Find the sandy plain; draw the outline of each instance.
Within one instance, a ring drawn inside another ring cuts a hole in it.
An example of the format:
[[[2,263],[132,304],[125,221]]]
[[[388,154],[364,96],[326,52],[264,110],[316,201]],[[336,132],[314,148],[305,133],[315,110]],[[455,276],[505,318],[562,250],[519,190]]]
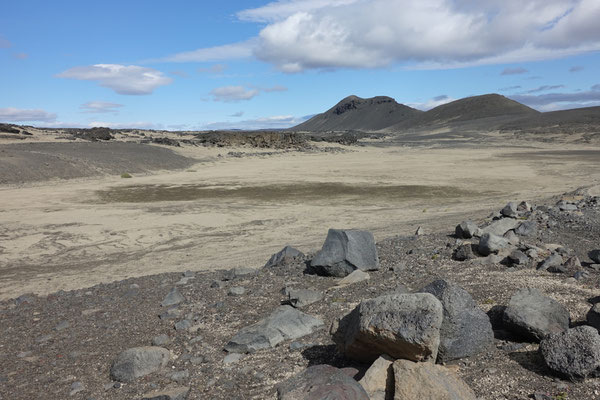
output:
[[[376,141],[362,146],[348,146],[337,152],[278,152],[268,155],[257,155],[255,149],[227,149],[187,146],[173,150],[195,162],[191,167],[173,171],[163,170],[124,179],[118,175],[0,185],[0,298],[5,299],[29,292],[42,294],[91,286],[99,283],[170,271],[224,269],[240,266],[261,267],[271,254],[290,244],[306,252],[318,250],[329,228],[357,228],[371,230],[377,239],[414,233],[419,225],[432,232],[475,216],[484,217],[493,209],[513,200],[534,200],[600,183],[600,146],[587,144],[553,144],[537,142],[508,143],[503,141],[446,145],[384,145]],[[226,156],[229,150],[253,154],[240,157]]]

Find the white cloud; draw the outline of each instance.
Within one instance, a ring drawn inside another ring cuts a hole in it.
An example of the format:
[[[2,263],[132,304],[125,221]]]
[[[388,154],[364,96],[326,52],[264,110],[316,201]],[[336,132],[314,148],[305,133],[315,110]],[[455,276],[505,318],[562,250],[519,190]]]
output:
[[[260,91],[256,89],[247,88],[243,86],[226,86],[224,87],[220,87],[213,89],[210,93],[215,101],[232,102],[236,102],[244,100],[249,100],[253,98],[258,95]]]
[[[118,113],[118,109],[124,106],[121,104],[107,102],[97,101],[90,101],[92,102],[87,102],[81,105],[79,109],[82,109],[84,113]]]
[[[407,105],[414,108],[425,111],[436,107],[456,100],[455,98],[450,97],[446,95],[439,95],[425,102],[418,103],[408,103]]]
[[[18,122],[27,121],[48,122],[52,122],[56,120],[57,116],[55,113],[49,113],[43,110],[39,109],[28,109],[6,108],[0,108],[0,121]]]
[[[97,81],[101,86],[109,88],[119,94],[128,95],[145,95],[150,94],[157,88],[171,83],[172,79],[164,76],[163,73],[154,69],[132,65],[127,66],[116,64],[97,64],[89,66],[74,67],[57,75],[57,77],[81,80]]]
[[[158,124],[146,121],[126,122],[115,122],[97,121],[93,121],[88,124],[89,127],[106,127],[114,129],[155,129],[160,130],[165,128],[162,124]]]
[[[596,106],[600,105],[600,84],[592,86],[589,90],[574,92],[551,93],[536,95],[530,94],[514,95],[508,96],[512,99],[519,102],[542,111],[551,111],[563,109],[586,107]]]
[[[244,21],[259,22],[271,22],[283,19],[298,12],[305,12],[312,11],[327,7],[344,5],[348,5],[356,2],[359,0],[303,0],[299,1],[289,0],[279,0],[258,8],[245,10],[241,11],[236,14],[239,19]]]
[[[283,116],[272,116],[270,117],[264,117],[236,122],[212,122],[203,126],[203,129],[210,129],[214,130],[227,129],[244,129],[248,130],[271,129],[285,129],[299,124],[309,119],[305,117]]]
[[[251,40],[230,44],[206,48],[202,48],[191,51],[179,53],[156,60],[150,60],[147,62],[207,62],[225,60],[249,58],[253,56],[253,49],[256,43],[256,39],[249,39]]]

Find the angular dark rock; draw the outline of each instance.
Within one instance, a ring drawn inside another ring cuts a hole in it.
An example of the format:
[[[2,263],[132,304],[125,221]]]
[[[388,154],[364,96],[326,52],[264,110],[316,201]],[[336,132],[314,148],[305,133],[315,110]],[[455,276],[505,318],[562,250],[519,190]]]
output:
[[[323,293],[315,290],[307,289],[297,289],[285,287],[282,293],[287,296],[287,302],[291,305],[296,308],[301,308],[311,304],[319,301],[323,299]]]
[[[357,269],[364,271],[379,269],[379,262],[377,252],[373,235],[370,232],[357,230],[344,230],[330,229],[322,248],[317,254],[311,262],[311,266],[318,274],[331,276],[344,277]]]
[[[453,258],[458,261],[464,261],[476,258],[476,256],[472,249],[473,245],[469,243],[468,244],[464,244],[459,246],[455,251],[453,254]]]
[[[501,210],[501,214],[506,217],[515,218],[518,216],[517,204],[514,202],[510,202]]]
[[[595,263],[599,263],[600,265],[600,249],[595,249],[597,250],[593,250],[588,253],[588,257]]]
[[[283,248],[282,250],[277,253],[272,255],[271,257],[265,265],[264,268],[271,268],[277,266],[283,266],[288,264],[298,259],[302,259],[306,256],[302,252],[288,245]]]
[[[558,254],[552,254],[545,259],[538,267],[537,269],[543,271],[547,270],[550,272],[565,272],[566,270],[562,268],[563,258]]]
[[[526,265],[528,264],[530,260],[528,256],[526,254],[519,250],[514,250],[509,256],[510,263],[513,265]]]
[[[543,295],[539,290],[530,288],[518,290],[511,298],[508,305],[504,311],[503,322],[506,329],[528,340],[538,342],[548,335],[554,333],[562,332],[568,329],[570,320],[569,312],[566,308],[556,301]]]
[[[578,379],[583,379],[589,376],[600,376],[600,336],[597,330],[589,326],[580,326],[563,332],[550,335],[543,339],[540,344],[540,351],[547,366],[552,370],[559,375],[573,380]]]
[[[186,300],[185,299],[182,295],[181,295],[177,289],[178,288],[173,288],[167,295],[163,301],[161,302],[161,306],[166,307],[176,305]]]
[[[600,303],[596,303],[591,307],[586,316],[587,324],[595,328],[600,331]]]
[[[469,220],[465,220],[455,227],[455,233],[456,237],[465,239],[472,238],[477,232],[479,228],[475,223]]]
[[[486,233],[481,236],[479,243],[478,251],[481,255],[486,256],[495,253],[504,248],[509,244],[508,240],[492,233]]]
[[[524,221],[515,229],[515,233],[518,235],[523,236],[533,236],[537,235],[538,228],[537,227],[537,223],[534,221]]]

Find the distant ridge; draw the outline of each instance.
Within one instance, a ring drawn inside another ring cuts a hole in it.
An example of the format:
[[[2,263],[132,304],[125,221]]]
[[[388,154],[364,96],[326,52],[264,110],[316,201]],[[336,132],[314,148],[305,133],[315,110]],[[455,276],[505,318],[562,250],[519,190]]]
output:
[[[316,115],[307,121],[292,128],[290,130],[303,131],[339,131],[354,130],[371,131],[380,130],[413,118],[423,112],[399,103],[392,98],[384,96],[380,96],[364,99],[353,95],[345,98],[330,109],[323,113]]]

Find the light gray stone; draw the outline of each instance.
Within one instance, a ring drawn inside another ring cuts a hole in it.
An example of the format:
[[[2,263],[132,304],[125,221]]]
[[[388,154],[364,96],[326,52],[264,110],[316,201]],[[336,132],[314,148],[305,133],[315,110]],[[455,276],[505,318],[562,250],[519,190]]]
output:
[[[301,373],[277,385],[277,400],[369,400],[369,396],[359,383],[339,369],[329,365],[316,365],[308,368]]]
[[[301,308],[319,301],[323,299],[323,293],[315,290],[307,289],[303,289],[285,288],[284,293],[287,297],[289,304],[296,308]]]
[[[521,221],[511,218],[502,218],[492,222],[492,223],[485,227],[481,229],[481,235],[484,235],[488,233],[493,234],[499,236],[503,236],[507,231],[516,229],[521,223]]]
[[[538,227],[537,228],[537,223],[534,221],[524,221],[515,229],[515,233],[518,235],[523,236],[533,236],[537,235]]]
[[[365,271],[379,269],[379,262],[377,252],[373,235],[370,232],[357,230],[344,230],[330,229],[322,248],[317,254],[311,262],[311,266],[318,274],[341,277],[345,277],[355,270],[358,269]]]
[[[518,216],[517,204],[514,202],[510,202],[501,210],[501,214],[506,217],[515,218]]]
[[[130,382],[136,379],[159,371],[166,366],[170,358],[170,354],[168,350],[161,347],[155,347],[148,346],[142,347],[131,348],[119,354],[119,355],[113,363],[110,370],[111,379],[121,382]]]
[[[177,288],[173,288],[167,295],[163,301],[161,302],[161,306],[166,307],[173,306],[185,301],[185,299],[183,295],[181,295]]]
[[[563,259],[559,254],[552,254],[544,260],[541,264],[537,269],[542,271],[557,272],[564,272],[567,270],[563,268],[562,269]]]
[[[492,233],[486,233],[481,236],[479,243],[478,251],[482,256],[487,256],[493,253],[496,253],[500,250],[508,246],[509,243],[507,239]]]

